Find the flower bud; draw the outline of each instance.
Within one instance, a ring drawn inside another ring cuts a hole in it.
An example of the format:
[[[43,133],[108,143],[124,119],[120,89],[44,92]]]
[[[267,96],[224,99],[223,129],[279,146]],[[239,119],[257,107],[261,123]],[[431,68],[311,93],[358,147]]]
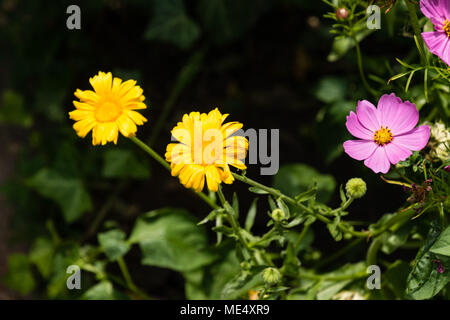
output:
[[[348,181],[345,187],[346,189],[347,196],[356,199],[360,198],[364,196],[367,190],[367,187],[365,181],[360,178],[353,178],[349,180]]]
[[[285,219],[286,218],[285,214],[283,210],[278,208],[273,211],[271,215],[273,220],[277,222],[279,222]]]
[[[348,16],[349,15],[349,11],[345,8],[338,8],[336,12],[336,18],[341,20],[345,20]]]
[[[278,283],[280,281],[281,275],[278,269],[271,267],[264,269],[263,274],[263,279],[266,284],[270,285],[274,285]]]

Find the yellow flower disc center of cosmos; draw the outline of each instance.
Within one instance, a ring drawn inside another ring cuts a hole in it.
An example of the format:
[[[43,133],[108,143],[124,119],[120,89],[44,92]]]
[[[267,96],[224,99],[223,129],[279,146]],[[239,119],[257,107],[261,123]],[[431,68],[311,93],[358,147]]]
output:
[[[392,141],[393,137],[391,132],[386,126],[386,128],[382,126],[380,130],[377,130],[374,134],[374,140],[377,144],[382,146]]]
[[[448,37],[450,37],[450,22],[447,18],[444,23],[444,25],[443,29],[447,34]]]
[[[98,107],[95,113],[95,116],[98,122],[112,122],[116,120],[122,113],[122,108],[117,104],[113,102],[105,102]]]

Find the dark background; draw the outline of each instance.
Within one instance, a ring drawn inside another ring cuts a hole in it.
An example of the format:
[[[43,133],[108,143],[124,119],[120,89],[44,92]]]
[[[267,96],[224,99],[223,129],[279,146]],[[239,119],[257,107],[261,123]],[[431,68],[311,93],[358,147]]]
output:
[[[73,123],[67,113],[73,109],[74,91],[78,88],[85,90],[90,88],[88,79],[101,70],[123,78],[135,78],[143,88],[148,108],[142,112],[150,121],[138,130],[138,137],[147,142],[174,87],[179,73],[195,54],[204,53],[197,72],[183,86],[153,146],[162,155],[170,138],[169,131],[184,114],[193,111],[207,112],[216,107],[223,113],[230,113],[229,120],[242,122],[245,128],[280,128],[280,164],[305,163],[322,173],[333,175],[339,185],[356,176],[364,178],[368,185],[367,196],[352,205],[352,219],[374,222],[384,213],[395,211],[407,198],[401,189],[382,182],[379,177],[360,163],[343,154],[340,145],[349,138],[345,128],[345,115],[355,107],[358,99],[375,100],[364,89],[360,80],[353,49],[337,62],[327,62],[333,39],[329,32],[332,21],[322,17],[330,8],[320,1],[293,0],[229,1],[234,9],[228,16],[232,31],[224,36],[223,27],[207,25],[207,12],[199,9],[198,1],[185,1],[184,13],[199,27],[200,33],[189,45],[178,45],[173,41],[145,36],[154,21],[156,1],[32,1],[2,0],[0,4],[0,94],[8,90],[19,96],[23,107],[18,119],[30,116],[31,121],[0,121],[0,180],[3,192],[0,196],[0,274],[5,272],[7,257],[11,252],[26,250],[34,238],[45,230],[45,221],[50,217],[64,236],[83,234],[112,192],[116,190],[119,179],[104,179],[99,173],[102,163],[102,153],[115,146],[93,147],[89,137],[80,140],[71,128]],[[139,213],[166,206],[186,208],[200,219],[208,214],[208,207],[182,186],[155,162],[150,161],[151,177],[145,180],[130,180],[119,193],[107,219],[116,220],[123,230],[129,230]],[[42,167],[56,168],[64,175],[82,177],[92,197],[94,209],[72,224],[66,224],[56,206],[25,186],[23,181]],[[394,11],[389,14],[395,17],[396,31],[390,32],[383,28],[369,36],[361,45],[368,73],[378,74],[386,79],[385,63],[393,64],[395,57],[408,55],[411,40],[405,37],[404,18]],[[176,272],[140,266],[138,253],[133,250],[128,259],[137,283],[155,296],[163,298],[184,298],[182,278]],[[66,6],[76,3],[81,7],[81,30],[66,29]],[[331,253],[338,247],[324,227],[317,230],[315,245]],[[226,187],[227,194],[237,190],[243,208],[248,208],[253,197],[241,183]],[[325,101],[318,92],[327,78],[338,95],[337,101]],[[259,165],[249,165],[248,176],[266,184],[271,184],[273,177],[259,175]],[[323,121],[317,121],[319,112],[328,110],[337,102],[344,106],[338,116],[326,115]],[[263,231],[268,218],[262,213],[257,223],[258,230]],[[0,298],[10,298],[16,295],[0,286]],[[117,147],[135,150],[122,136]],[[329,204],[335,206],[340,202],[337,190]],[[136,149],[135,154],[146,161],[142,153]],[[95,242],[95,236],[85,240]],[[261,212],[268,210],[262,205]]]

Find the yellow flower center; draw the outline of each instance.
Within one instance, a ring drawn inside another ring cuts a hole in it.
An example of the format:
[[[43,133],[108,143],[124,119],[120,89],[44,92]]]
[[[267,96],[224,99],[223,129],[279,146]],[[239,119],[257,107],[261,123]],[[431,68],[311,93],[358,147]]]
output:
[[[381,129],[376,131],[374,135],[374,140],[377,144],[382,146],[392,141],[393,137],[391,132],[386,126],[386,128],[382,126]]]
[[[122,113],[122,109],[118,104],[111,102],[105,102],[96,109],[95,116],[98,122],[112,122],[116,120]]]
[[[443,29],[447,34],[448,37],[450,37],[450,22],[447,18],[444,23],[444,25]]]

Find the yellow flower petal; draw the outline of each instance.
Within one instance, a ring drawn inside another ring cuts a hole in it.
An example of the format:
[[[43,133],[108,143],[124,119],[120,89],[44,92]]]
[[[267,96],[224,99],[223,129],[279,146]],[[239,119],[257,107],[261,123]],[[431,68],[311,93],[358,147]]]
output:
[[[69,117],[77,122],[74,124],[74,128],[80,137],[85,137],[90,130],[92,130],[92,141],[93,145],[104,144],[108,142],[118,143],[119,130],[125,137],[130,137],[135,135],[137,130],[137,125],[143,125],[147,120],[144,116],[133,110],[146,109],[144,101],[143,90],[137,85],[135,80],[130,80],[123,82],[120,78],[114,77],[109,73],[100,72],[96,75],[88,80],[94,90],[83,90],[77,89],[74,94],[81,101],[73,101],[76,110],[70,112]]]

